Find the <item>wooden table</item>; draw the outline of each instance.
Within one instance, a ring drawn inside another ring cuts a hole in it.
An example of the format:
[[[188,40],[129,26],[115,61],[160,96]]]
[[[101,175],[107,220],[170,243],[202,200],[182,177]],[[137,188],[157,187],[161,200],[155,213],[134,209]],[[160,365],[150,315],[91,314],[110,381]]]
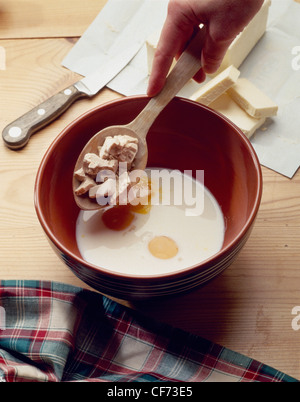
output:
[[[264,189],[261,207],[251,237],[235,262],[218,278],[203,288],[175,299],[158,302],[146,302],[132,306],[153,317],[194,333],[272,366],[300,380],[300,332],[292,328],[292,309],[300,304],[300,171],[290,180],[270,170],[263,168]],[[78,76],[61,66],[61,61],[105,4],[106,0],[90,0],[86,2],[79,0],[11,0],[0,2],[0,42],[2,58],[0,65],[0,130],[16,118],[51,95],[77,80]],[[85,287],[58,258],[50,247],[36,217],[33,201],[34,182],[37,170],[42,157],[54,137],[70,122],[79,115],[97,105],[120,96],[105,88],[93,99],[79,101],[60,118],[34,136],[26,147],[19,151],[13,151],[0,144],[0,180],[1,184],[0,203],[0,232],[1,240],[0,279],[33,279],[58,281]]]

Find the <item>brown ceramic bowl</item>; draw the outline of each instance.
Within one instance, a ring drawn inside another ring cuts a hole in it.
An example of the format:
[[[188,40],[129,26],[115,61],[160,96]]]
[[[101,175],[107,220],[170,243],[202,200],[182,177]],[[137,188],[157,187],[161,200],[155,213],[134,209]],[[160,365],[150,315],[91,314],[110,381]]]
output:
[[[212,257],[194,266],[187,266],[186,269],[169,274],[142,276],[119,274],[93,265],[83,260],[78,249],[75,236],[75,226],[79,210],[73,198],[72,189],[72,174],[77,157],[88,140],[102,128],[116,124],[125,124],[131,121],[147,103],[148,99],[144,96],[134,96],[120,99],[104,104],[82,115],[64,129],[53,142],[44,156],[38,171],[35,186],[35,205],[39,220],[51,244],[58,255],[79,278],[90,286],[101,292],[116,297],[129,300],[154,298],[179,294],[204,284],[219,274],[230,265],[244,245],[249,235],[259,208],[262,190],[262,179],[260,165],[256,155],[249,141],[237,127],[214,111],[195,102],[176,97],[165,109],[157,119],[150,130],[147,139],[149,150],[148,166],[185,170],[204,170],[205,184],[218,201],[224,215],[226,228],[224,243],[222,249]]]

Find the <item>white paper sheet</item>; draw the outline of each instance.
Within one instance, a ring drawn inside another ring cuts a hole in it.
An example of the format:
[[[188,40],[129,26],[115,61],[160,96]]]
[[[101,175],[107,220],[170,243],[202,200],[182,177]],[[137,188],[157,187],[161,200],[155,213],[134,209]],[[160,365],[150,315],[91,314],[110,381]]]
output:
[[[270,13],[270,19],[266,33],[247,58],[240,68],[241,76],[246,77],[274,100],[279,105],[278,116],[267,120],[265,125],[251,137],[251,142],[259,158],[261,164],[291,178],[300,166],[300,69],[293,68],[293,58],[292,49],[300,45],[300,5],[291,0],[273,0],[274,14]]]
[[[150,34],[160,29],[166,16],[167,8],[167,0],[109,0],[104,7],[76,44],[62,61],[62,65],[77,73],[85,76],[95,71],[98,67],[102,65],[108,57],[118,54],[120,46],[126,46],[130,41],[139,39],[142,46]]]
[[[270,8],[267,32],[249,55],[240,68],[241,76],[249,79],[273,99],[279,106],[278,116],[267,120],[265,125],[255,133],[251,140],[261,164],[291,178],[295,173],[300,165],[300,70],[292,69],[292,62],[293,58],[292,49],[300,45],[300,5],[292,0],[273,0]],[[168,0],[109,0],[104,8],[63,61],[64,66],[84,76],[93,71],[120,48],[120,43],[125,46],[127,41],[136,36],[144,43],[149,35],[161,29],[166,16]],[[146,47],[145,43],[131,62],[109,83],[108,87],[126,96],[146,93],[148,78]],[[188,98],[200,86],[192,81],[178,94]]]

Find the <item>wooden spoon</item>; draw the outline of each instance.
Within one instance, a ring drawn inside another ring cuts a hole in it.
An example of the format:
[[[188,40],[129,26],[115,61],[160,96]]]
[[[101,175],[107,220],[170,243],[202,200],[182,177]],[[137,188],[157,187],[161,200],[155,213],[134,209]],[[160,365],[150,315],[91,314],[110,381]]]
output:
[[[157,117],[165,107],[184,86],[201,68],[201,52],[203,45],[205,33],[205,28],[201,28],[191,41],[188,46],[182,54],[168,76],[164,86],[160,93],[151,99],[146,106],[134,120],[126,125],[118,125],[105,128],[93,136],[86,145],[78,157],[75,167],[74,172],[82,167],[84,156],[88,153],[98,153],[98,147],[103,145],[104,141],[107,136],[128,135],[138,139],[138,151],[134,161],[134,168],[144,170],[147,164],[148,152],[146,140],[146,136],[150,128]],[[85,196],[79,196],[74,193],[80,183],[73,175],[73,192],[76,203],[82,210],[94,210],[103,208],[103,206]]]

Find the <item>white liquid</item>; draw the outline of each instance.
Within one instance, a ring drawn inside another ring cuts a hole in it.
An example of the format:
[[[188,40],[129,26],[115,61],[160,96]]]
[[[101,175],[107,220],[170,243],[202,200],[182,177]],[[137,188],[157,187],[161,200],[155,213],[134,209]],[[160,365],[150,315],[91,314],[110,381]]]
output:
[[[145,214],[135,213],[134,219],[128,228],[120,231],[111,230],[105,226],[101,218],[103,211],[80,211],[76,226],[76,236],[78,247],[83,259],[92,264],[115,272],[138,275],[156,275],[173,272],[197,264],[210,257],[221,249],[224,239],[224,220],[220,207],[211,193],[200,183],[186,175],[185,177],[193,181],[194,185],[201,186],[204,203],[204,210],[200,216],[187,216],[186,212],[190,205],[151,205],[149,212]],[[156,236],[166,236],[175,241],[178,247],[178,252],[174,257],[166,259],[157,258],[151,254],[148,248],[148,242]],[[171,185],[171,199],[174,192]],[[155,187],[152,182],[152,189]]]

